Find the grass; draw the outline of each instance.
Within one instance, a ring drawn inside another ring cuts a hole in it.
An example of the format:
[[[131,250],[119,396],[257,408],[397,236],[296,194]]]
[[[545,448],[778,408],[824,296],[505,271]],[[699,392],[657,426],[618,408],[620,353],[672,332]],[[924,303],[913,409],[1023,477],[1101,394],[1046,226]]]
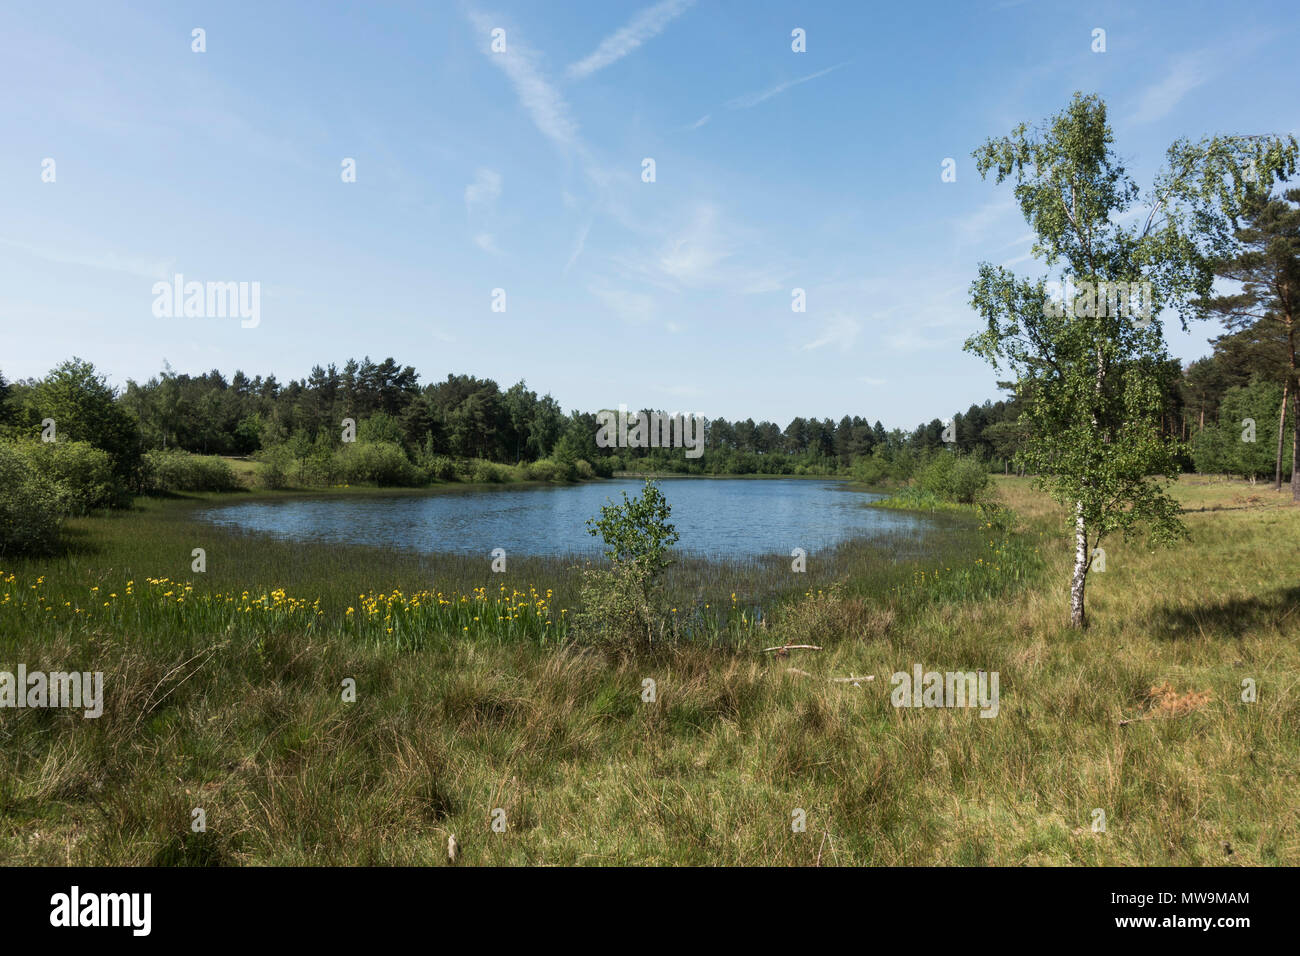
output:
[[[1019,478],[997,478],[997,494],[1017,520],[937,514],[941,530],[924,549],[909,540],[845,546],[794,576],[786,558],[752,564],[687,562],[667,582],[681,640],[647,652],[621,655],[578,647],[549,633],[576,603],[571,559],[510,559],[509,575],[493,575],[484,560],[281,542],[197,526],[189,513],[215,496],[143,501],[135,512],[73,522],[69,552],[49,561],[6,562],[0,583],[0,668],[104,670],[107,704],[96,721],[53,710],[0,710],[0,859],[22,864],[446,864],[446,837],[456,834],[463,864],[1294,864],[1300,861],[1300,704],[1300,512],[1266,486],[1189,477],[1176,486],[1192,539],[1173,551],[1107,541],[1107,572],[1089,576],[1090,629],[1080,634],[1066,627],[1070,548],[1060,511]],[[919,663],[926,669],[999,671],[1000,715],[983,720],[977,710],[897,709],[890,704],[890,675]],[[819,643],[825,650],[762,654],[780,643]],[[207,572],[190,572],[190,550],[207,548]],[[207,832],[190,829],[193,808],[206,810]],[[1245,678],[1258,687],[1257,702],[1240,701]],[[791,831],[794,810],[806,811],[806,832]],[[860,687],[826,677],[876,675]],[[505,810],[506,832],[492,831],[493,810]],[[1106,832],[1093,833],[1094,809],[1105,810]],[[356,702],[342,700],[346,679],[355,680]]]
[[[954,511],[958,512],[974,510],[974,504],[954,501],[914,486],[905,486],[895,490],[886,497],[875,500],[871,504],[876,507],[914,511]]]

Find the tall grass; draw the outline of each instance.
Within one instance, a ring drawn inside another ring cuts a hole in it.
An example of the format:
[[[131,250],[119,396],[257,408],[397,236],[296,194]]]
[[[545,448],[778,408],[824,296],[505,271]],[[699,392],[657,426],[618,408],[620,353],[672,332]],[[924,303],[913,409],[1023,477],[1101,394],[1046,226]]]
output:
[[[736,564],[683,561],[671,571],[683,640],[642,655],[590,650],[545,633],[559,610],[574,609],[572,559],[511,559],[509,576],[491,574],[487,561],[280,542],[202,528],[188,518],[195,501],[147,501],[134,513],[72,522],[74,547],[56,559],[9,564],[0,583],[0,668],[104,670],[107,702],[99,720],[54,710],[0,710],[0,857],[12,863],[305,864],[444,864],[446,836],[455,832],[465,864],[1294,864],[1300,860],[1300,703],[1299,511],[1259,486],[1185,479],[1177,488],[1192,540],[1174,551],[1108,541],[1107,572],[1089,577],[1090,628],[1081,634],[1066,627],[1069,550],[1062,513],[1018,479],[999,479],[998,494],[1020,520],[978,522],[955,514],[931,542],[850,543],[793,575],[787,558]],[[934,670],[994,670],[1002,675],[999,717],[983,720],[975,710],[894,709],[888,677],[917,663]],[[190,549],[207,547],[207,573],[190,573]],[[820,644],[822,651],[761,652],[786,642]],[[206,809],[208,832],[191,831],[191,809]],[[807,832],[791,831],[794,809],[807,812]],[[1259,689],[1255,704],[1240,700],[1245,678]],[[1093,810],[1106,811],[1107,831],[1092,832]],[[506,833],[489,826],[496,808],[506,811]],[[826,678],[875,675],[859,687]],[[345,679],[356,681],[355,703],[340,694]]]

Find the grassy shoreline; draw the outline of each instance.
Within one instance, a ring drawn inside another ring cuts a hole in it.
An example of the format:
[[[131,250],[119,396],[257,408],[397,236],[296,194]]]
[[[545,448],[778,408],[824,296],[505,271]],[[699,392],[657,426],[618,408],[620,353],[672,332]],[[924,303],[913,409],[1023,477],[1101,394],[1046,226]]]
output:
[[[103,669],[107,702],[97,721],[52,710],[0,710],[0,855],[16,864],[445,864],[445,838],[455,832],[465,864],[1293,864],[1300,861],[1298,647],[1300,511],[1262,488],[1195,479],[1177,485],[1193,539],[1179,551],[1110,544],[1107,572],[1089,580],[1092,627],[1081,635],[1064,627],[1067,552],[1059,511],[1019,479],[998,479],[998,497],[1020,517],[1017,530],[992,529],[953,515],[930,555],[850,545],[795,584],[787,560],[745,568],[680,567],[682,594],[701,583],[728,605],[726,641],[690,641],[632,656],[557,645],[529,634],[428,628],[420,648],[346,627],[353,595],[498,586],[488,570],[405,553],[278,542],[210,529],[207,574],[188,572],[198,527],[186,515],[212,496],[147,501],[130,514],[72,521],[73,548],[51,561],[4,562],[4,593],[41,593],[49,606],[134,579],[137,600],[180,582],[207,596],[284,591],[308,606],[242,613],[256,626],[213,613],[188,620],[170,603],[111,608],[97,619],[0,603],[0,667]],[[963,710],[898,710],[889,704],[890,674],[920,665],[1000,671],[1002,704],[996,720]],[[571,600],[562,562],[511,560],[510,591],[549,590],[552,612]],[[1165,714],[1154,689],[1166,684],[1191,710]],[[760,650],[784,642],[824,646],[781,659]],[[876,675],[860,688],[825,680],[845,674]],[[1238,701],[1244,677],[1258,682],[1258,703]],[[209,830],[193,833],[190,813],[203,806]],[[791,832],[793,809],[807,812],[807,833]],[[343,679],[356,680],[357,702],[341,701]],[[1095,808],[1107,812],[1107,832],[1090,831]],[[492,810],[505,810],[507,832],[491,831]],[[644,679],[656,681],[657,701],[642,702]]]

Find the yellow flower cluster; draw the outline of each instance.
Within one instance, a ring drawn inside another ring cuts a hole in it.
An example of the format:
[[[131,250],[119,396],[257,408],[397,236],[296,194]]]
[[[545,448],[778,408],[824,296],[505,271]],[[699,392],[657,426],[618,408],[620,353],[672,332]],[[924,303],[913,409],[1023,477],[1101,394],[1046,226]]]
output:
[[[27,589],[36,593],[29,596],[20,589],[17,593],[7,587],[0,599],[0,607],[11,606],[14,610],[43,611],[49,613],[65,609],[76,615],[107,614],[110,620],[119,616],[136,624],[146,623],[160,611],[172,615],[188,607],[190,616],[207,618],[215,612],[252,614],[260,612],[278,617],[321,616],[320,600],[310,601],[289,596],[282,587],[256,595],[248,591],[195,594],[193,584],[165,577],[145,578],[146,590],[138,591],[134,580],[126,581],[121,594],[115,590],[104,594],[99,584],[88,588],[88,599],[75,599],[50,602],[42,591],[45,580],[42,575]],[[0,573],[0,584],[11,585],[16,584],[16,575]]]
[[[407,593],[398,587],[388,592],[359,593],[357,607],[347,607],[345,618],[358,632],[373,632],[375,624],[381,626],[384,634],[393,634],[395,630],[402,636],[422,637],[426,631],[445,632],[457,630],[461,632],[527,633],[543,637],[554,624],[551,588],[543,592],[532,585],[525,592],[502,585],[494,595],[485,587],[477,587],[466,593],[423,590]],[[563,625],[567,609],[560,609],[559,625]]]
[[[127,631],[148,633],[177,628],[210,631],[238,628],[311,627],[325,614],[321,599],[294,598],[282,586],[265,591],[204,592],[191,583],[164,577],[145,578],[138,589],[133,579],[111,590],[99,583],[83,590],[75,586],[59,589],[57,600],[47,595],[43,576],[27,587],[15,575],[0,572],[0,610],[8,617],[58,621],[61,615]],[[426,589],[408,593],[397,587],[391,591],[362,593],[341,615],[343,630],[364,639],[382,641],[388,638],[402,646],[420,647],[429,637],[462,634],[500,638],[525,637],[543,641],[560,639],[567,633],[569,609],[553,607],[554,591],[530,586],[523,590],[502,584],[495,593],[481,586],[467,592]]]

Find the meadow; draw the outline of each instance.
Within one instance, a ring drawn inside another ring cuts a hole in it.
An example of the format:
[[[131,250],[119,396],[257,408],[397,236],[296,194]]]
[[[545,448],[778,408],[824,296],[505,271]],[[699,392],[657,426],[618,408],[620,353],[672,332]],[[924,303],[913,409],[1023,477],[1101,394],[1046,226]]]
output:
[[[997,510],[954,512],[924,549],[848,543],[796,576],[785,558],[764,562],[684,562],[669,570],[673,640],[636,653],[582,645],[568,624],[578,601],[575,563],[561,558],[512,558],[506,575],[460,557],[289,542],[204,529],[207,571],[192,573],[193,509],[228,495],[140,499],[132,510],[70,521],[66,552],[53,559],[8,560],[0,570],[0,669],[103,670],[107,700],[98,720],[55,710],[0,710],[0,860],[12,864],[448,864],[447,839],[455,834],[461,864],[1023,865],[1293,864],[1300,862],[1300,704],[1300,511],[1263,484],[1185,476],[1175,488],[1191,538],[1171,550],[1107,541],[1107,571],[1089,576],[1089,629],[1067,627],[1069,548],[1061,512],[1021,478],[996,479]],[[994,720],[973,709],[897,709],[890,703],[890,674],[923,668],[999,672],[1001,704]],[[781,644],[817,644],[822,650],[765,651]],[[204,809],[206,831],[191,829],[194,808]],[[1259,697],[1241,700],[1248,678]]]

